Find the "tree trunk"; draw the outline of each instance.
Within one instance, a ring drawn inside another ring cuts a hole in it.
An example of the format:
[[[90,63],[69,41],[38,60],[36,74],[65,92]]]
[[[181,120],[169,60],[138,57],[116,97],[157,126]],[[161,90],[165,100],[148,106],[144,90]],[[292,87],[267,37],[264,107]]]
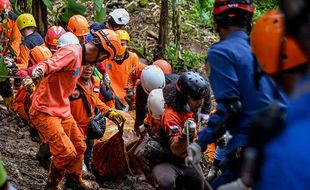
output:
[[[165,48],[167,43],[168,33],[168,0],[161,0],[161,6],[160,23],[159,34],[158,43],[157,47],[154,53],[154,60],[161,59],[165,57]]]
[[[47,18],[47,13],[48,15],[47,8],[44,4],[42,0],[32,0],[32,13],[36,21],[37,25],[37,31],[44,37],[46,33],[48,25]]]

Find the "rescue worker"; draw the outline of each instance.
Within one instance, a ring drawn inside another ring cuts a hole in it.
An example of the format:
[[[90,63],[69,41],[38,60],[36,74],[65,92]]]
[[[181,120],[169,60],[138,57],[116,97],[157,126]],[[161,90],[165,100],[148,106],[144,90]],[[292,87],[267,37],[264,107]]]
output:
[[[50,165],[50,159],[51,155],[48,144],[47,143],[43,143],[39,141],[41,143],[38,151],[36,155],[36,158],[44,168],[48,169]],[[71,44],[79,44],[79,40],[78,39],[74,34],[70,32],[67,32],[62,35],[61,36],[58,41],[58,46],[57,44],[56,49],[58,49],[64,46]],[[26,85],[22,85],[25,86],[27,90],[28,88],[32,86]],[[32,68],[29,68],[29,71],[32,71]],[[29,108],[29,107],[28,107],[27,112],[28,114]],[[31,76],[31,73],[28,75]],[[84,177],[84,173],[83,171],[83,175]],[[28,78],[24,79],[27,80],[27,79]],[[32,126],[31,128],[33,128]]]
[[[278,11],[271,11],[262,16],[258,21],[253,30],[252,39],[253,50],[263,71],[275,78],[278,84],[284,89],[289,96],[289,101],[286,119],[284,123],[284,127],[275,136],[265,143],[266,145],[263,154],[263,159],[261,171],[260,180],[254,189],[274,190],[287,189],[295,189],[304,190],[309,189],[309,184],[310,171],[304,168],[309,162],[309,150],[306,148],[310,142],[308,136],[309,132],[310,114],[308,107],[309,103],[309,58],[310,54],[309,43],[309,36],[305,34],[310,32],[310,21],[300,15],[309,14],[309,2],[304,0],[299,4],[294,4],[293,2],[282,0],[282,8],[285,15]],[[260,41],[263,37],[264,41]],[[269,50],[267,53],[266,48]]]
[[[124,9],[122,8],[117,8],[119,9],[115,9],[106,16],[106,21],[102,23],[95,22],[90,26],[91,32],[87,37],[88,41],[92,39],[92,33],[101,29],[110,29],[115,31],[120,29],[125,26],[129,23],[130,19],[129,13]]]
[[[27,13],[25,13],[20,15],[17,19],[17,25],[22,34],[24,38],[20,46],[20,54],[17,58],[16,62],[16,66],[20,69],[25,69],[35,64],[35,60],[33,58],[33,54],[35,54],[37,50],[38,46],[45,46],[44,40],[41,35],[37,32],[36,31],[36,22],[34,18],[31,14]]]
[[[1,55],[6,57],[9,59],[3,59],[7,67],[12,67],[14,62],[14,58],[20,54],[21,34],[17,26],[16,22],[17,16],[12,10],[11,4],[9,0],[0,0],[0,11],[1,23],[4,24],[0,26],[0,41],[1,45],[4,49],[1,51]],[[7,109],[11,113],[13,112],[12,107],[13,95],[13,91],[11,83],[9,78],[0,78],[0,94]],[[1,72],[1,75],[7,75],[10,73],[6,70],[7,71]]]
[[[71,16],[68,22],[68,26],[67,27],[68,31],[72,32],[73,34],[77,36],[80,42],[80,44],[84,44],[87,42],[86,38],[90,31],[88,22],[86,18],[84,16],[80,15],[74,15],[72,16]]]
[[[157,131],[156,137],[163,147],[164,147],[170,151],[172,156],[163,162],[158,164],[153,167],[152,172],[157,189],[165,189],[169,190],[176,189],[176,185],[181,183],[182,187],[186,189],[204,189],[202,168],[201,170],[199,163],[194,163],[192,167],[185,164],[185,158],[187,154],[187,145],[195,141],[196,137],[196,133],[197,121],[194,115],[199,111],[203,104],[204,99],[209,95],[207,84],[201,75],[191,71],[182,73],[177,81],[166,86],[163,90],[164,97],[166,105],[167,105],[161,119],[161,124]]]
[[[130,72],[133,69],[139,65],[139,59],[137,55],[127,50],[126,51],[124,57],[120,60],[106,60],[101,63],[98,63],[97,68],[101,67],[105,67],[106,73],[109,76],[111,83],[110,87],[114,95],[115,101],[116,109],[123,110],[128,110],[129,107],[125,99],[126,94],[126,90],[125,90]],[[124,30],[116,30],[118,31],[115,31],[119,36],[122,44],[126,49],[130,41],[130,37],[128,32]]]
[[[136,133],[139,133],[139,126],[142,125],[146,115],[146,108],[148,93],[155,89],[162,88],[166,85],[166,83],[165,76],[163,72],[158,66],[151,65],[144,68],[141,74],[141,78],[140,82],[137,87],[136,92],[136,116],[135,120],[134,129]]]
[[[0,30],[1,34],[0,37],[0,41],[3,47],[7,48],[2,52],[4,56],[8,53],[10,53],[15,56],[19,56],[20,51],[19,47],[21,42],[21,34],[17,26],[16,22],[17,16],[12,10],[11,4],[9,0],[1,0],[0,3],[0,15],[2,20],[1,22],[7,27],[0,26]],[[11,47],[13,51],[11,52],[8,47]],[[8,46],[3,43],[7,43],[8,41]]]
[[[220,42],[213,44],[208,51],[206,67],[210,67],[211,73],[209,79],[217,104],[216,111],[210,117],[204,129],[198,135],[198,140],[201,150],[205,150],[208,144],[214,142],[225,134],[228,129],[232,137],[226,146],[221,148],[217,147],[215,158],[220,162],[226,164],[221,167],[222,174],[213,181],[211,185],[214,189],[221,185],[236,180],[240,175],[240,150],[247,144],[249,132],[251,128],[251,117],[260,111],[264,110],[273,103],[275,96],[279,96],[278,100],[278,104],[281,108],[286,106],[286,97],[274,84],[272,80],[266,76],[260,76],[258,72],[254,68],[255,62],[249,42],[248,32],[250,31],[254,8],[251,0],[217,0],[214,2],[213,17],[216,29],[220,37]],[[194,155],[200,151],[194,144],[193,147],[189,147],[190,151],[195,152]],[[227,143],[226,138],[222,138]]]
[[[51,51],[53,53],[57,51],[56,46],[58,45],[58,41],[61,36],[66,32],[63,27],[59,26],[51,26],[47,31],[47,32],[45,36],[45,42],[47,46]]]
[[[136,89],[140,81],[141,76],[142,72],[142,70],[147,66],[144,64],[140,63],[138,66],[132,69],[128,77],[126,88],[126,94],[125,99],[129,106],[129,110],[135,110],[136,108],[135,101],[136,103],[136,94],[135,96]]]
[[[86,139],[87,148],[84,155],[84,161],[89,171],[92,171],[91,162],[94,139],[91,139],[88,135],[89,127],[90,123],[90,119],[95,116],[95,108],[97,108],[101,111],[103,115],[105,115],[110,119],[117,125],[120,126],[123,121],[125,121],[122,115],[118,112],[112,109],[103,103],[99,98],[100,86],[100,82],[98,78],[93,75],[95,69],[95,65],[87,63],[87,64],[82,66],[83,70],[81,76],[78,80],[77,85],[78,86],[70,97],[70,103],[71,113],[77,123],[78,127],[82,130],[85,141]],[[89,118],[87,110],[85,107],[81,93],[81,89],[85,96],[91,112],[91,116]],[[107,114],[113,111],[115,116],[111,117],[111,114]]]
[[[171,67],[169,63],[165,61],[160,61],[158,62],[160,66],[154,65],[149,66],[145,68],[142,72],[141,76],[141,80],[139,84],[137,86],[135,96],[136,94],[136,116],[135,121],[134,128],[137,133],[139,133],[138,128],[139,126],[143,124],[143,121],[146,115],[146,108],[148,93],[152,90],[156,88],[163,87],[165,86],[161,76],[162,75],[158,73],[158,69],[154,69],[155,67],[160,68],[161,72],[167,74],[164,74],[165,83],[168,84],[177,81],[179,75],[175,73],[171,73],[170,67],[171,69]],[[209,113],[210,105],[210,99],[206,99],[202,108],[200,112],[200,116],[202,114]],[[129,96],[131,92],[127,88],[127,97]],[[152,71],[155,70],[157,71]]]
[[[45,61],[39,62],[32,72],[32,76],[33,80],[39,82],[37,87],[32,96],[32,104],[29,111],[31,121],[39,132],[44,143],[48,143],[52,154],[46,189],[59,189],[59,184],[65,172],[67,183],[76,188],[89,189],[96,189],[93,185],[81,178],[82,170],[83,157],[86,147],[83,136],[70,112],[70,106],[69,97],[73,92],[77,81],[81,73],[81,65],[88,63],[94,64],[105,59],[111,59],[122,56],[126,50],[121,45],[118,35],[112,30],[105,29],[96,32],[93,40],[85,45],[73,44],[63,46],[59,50],[54,53],[52,57]],[[109,118],[115,118],[119,116],[115,111],[111,110],[105,115]]]
[[[23,69],[19,70],[16,74],[16,76],[23,77],[23,79],[17,79],[21,81],[21,83],[22,87],[17,89],[13,103],[13,110],[19,114],[25,121],[29,122],[29,118],[28,113],[31,102],[30,96],[34,90],[35,86],[31,81],[26,79],[31,77],[32,68],[30,67],[31,68]],[[36,51],[32,53],[33,60],[35,61],[33,66],[34,66],[39,62],[47,59],[51,57],[52,56],[52,52],[45,46],[38,46]]]

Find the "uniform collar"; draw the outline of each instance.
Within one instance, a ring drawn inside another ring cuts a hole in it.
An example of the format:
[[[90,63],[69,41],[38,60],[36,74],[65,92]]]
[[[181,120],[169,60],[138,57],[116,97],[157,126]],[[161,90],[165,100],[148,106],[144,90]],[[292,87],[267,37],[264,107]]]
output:
[[[243,29],[239,29],[234,31],[233,31],[226,36],[227,37],[222,40],[224,40],[232,38],[239,38],[248,39],[249,37],[248,33],[244,30]]]

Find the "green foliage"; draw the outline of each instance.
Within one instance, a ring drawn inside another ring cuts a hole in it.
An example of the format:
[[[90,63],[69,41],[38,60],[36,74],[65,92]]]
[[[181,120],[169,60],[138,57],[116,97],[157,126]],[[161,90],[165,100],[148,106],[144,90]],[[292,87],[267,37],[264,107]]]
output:
[[[213,4],[214,0],[196,0],[195,8],[200,15],[201,19],[200,22],[201,24],[210,28],[214,27],[213,26],[212,15]]]
[[[278,5],[278,0],[254,0],[255,5],[254,20],[255,22],[256,20],[256,19],[266,12],[273,9],[277,9],[279,8]]]
[[[196,3],[194,9],[197,9],[191,11],[191,14],[194,14],[196,17],[198,12],[200,19],[194,19],[194,21],[198,22],[201,27],[201,25],[206,26],[211,29],[213,27],[212,20],[212,14],[213,4],[214,0],[196,0]],[[264,13],[272,9],[277,9],[278,7],[278,0],[254,0],[255,8],[254,17],[254,21],[260,16]],[[193,18],[194,18],[194,16],[190,16]]]
[[[52,2],[49,0],[42,0],[42,1],[49,11],[53,14],[55,14],[53,8]]]
[[[97,22],[103,22],[105,18],[106,14],[106,8],[103,3],[103,0],[94,0],[94,7],[95,13],[95,17],[94,17]]]
[[[169,44],[166,49],[167,57],[167,61],[173,65],[173,70],[177,72],[185,71],[190,70],[194,70],[198,68],[205,60],[205,56],[188,50],[182,50],[180,53],[180,55],[177,55],[175,44]],[[181,59],[178,58],[180,57]]]
[[[74,15],[79,14],[83,15],[86,10],[86,7],[84,5],[80,4],[79,4],[74,0],[69,0],[65,1],[65,2],[63,6],[64,6],[64,12],[62,16],[62,20],[65,22],[68,22],[70,17]]]

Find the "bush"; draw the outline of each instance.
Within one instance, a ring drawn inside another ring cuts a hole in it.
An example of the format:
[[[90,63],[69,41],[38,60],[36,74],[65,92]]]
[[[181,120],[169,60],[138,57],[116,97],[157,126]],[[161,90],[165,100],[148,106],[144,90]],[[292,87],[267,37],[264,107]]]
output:
[[[198,69],[198,67],[204,63],[205,59],[205,55],[199,54],[200,53],[195,53],[189,50],[181,50],[181,51],[178,57],[177,55],[176,48],[175,44],[169,44],[166,49],[167,57],[167,61],[172,64],[173,68],[173,69],[175,72],[179,72]]]

